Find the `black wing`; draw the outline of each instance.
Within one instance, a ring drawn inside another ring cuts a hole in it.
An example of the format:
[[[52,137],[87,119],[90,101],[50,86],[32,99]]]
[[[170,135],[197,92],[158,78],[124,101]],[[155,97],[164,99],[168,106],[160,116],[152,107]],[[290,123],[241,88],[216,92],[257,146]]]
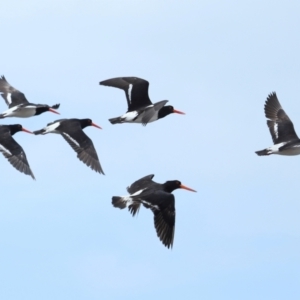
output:
[[[154,183],[152,180],[152,179],[154,176],[154,174],[150,174],[152,175],[148,175],[136,181],[129,186],[127,188],[128,193],[133,194],[138,191],[147,187]]]
[[[149,82],[143,79],[136,77],[117,77],[119,78],[114,78],[103,81],[100,82],[100,85],[109,86],[119,88],[124,90],[125,92],[128,105],[128,111],[132,111],[137,110],[144,107],[152,104],[150,99],[148,93]]]
[[[79,159],[93,170],[100,173],[104,174],[99,161],[98,156],[94,147],[92,140],[86,135],[78,124],[78,126],[73,126],[72,129],[68,130],[68,132],[62,132],[61,134],[63,137],[69,144],[74,150],[77,154],[77,156]]]
[[[11,164],[14,167],[19,171],[27,175],[30,175],[34,180],[35,178],[31,170],[24,151],[22,147],[13,139],[9,133],[6,133],[1,135],[0,146],[0,151],[8,160]]]
[[[1,95],[9,107],[10,108],[20,104],[25,104],[29,103],[24,94],[16,89],[8,83],[4,76],[1,76],[0,79],[0,89]]]
[[[293,140],[298,139],[298,137],[296,133],[292,122],[281,106],[278,100],[277,96],[275,92],[272,92],[267,98],[265,105],[265,117],[271,120],[267,120],[267,124],[269,128],[274,144],[276,144]]]
[[[174,237],[175,229],[175,198],[173,194],[160,191],[155,193],[157,197],[163,197],[164,205],[159,205],[158,208],[156,206],[152,206],[151,209],[154,214],[154,224],[157,234],[157,235],[164,245],[169,248],[173,246]]]

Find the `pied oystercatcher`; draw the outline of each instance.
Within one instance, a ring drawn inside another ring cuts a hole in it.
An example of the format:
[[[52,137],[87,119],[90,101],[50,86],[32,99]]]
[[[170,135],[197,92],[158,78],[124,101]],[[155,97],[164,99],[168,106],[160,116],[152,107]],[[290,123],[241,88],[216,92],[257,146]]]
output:
[[[0,76],[0,89],[1,95],[4,99],[9,108],[9,109],[0,114],[0,118],[12,117],[16,117],[25,118],[34,116],[49,111],[54,113],[59,114],[55,109],[59,108],[60,104],[58,104],[51,106],[46,105],[29,103],[24,94],[16,89],[8,83],[4,76]]]
[[[101,129],[101,127],[93,123],[91,119],[74,119],[63,119],[57,120],[48,124],[43,129],[32,132],[37,135],[42,134],[54,133],[61,134],[62,136],[74,150],[76,152],[79,159],[93,170],[100,173],[104,174],[99,161],[98,156],[94,147],[92,140],[81,130],[88,126],[93,126]]]
[[[281,106],[278,100],[276,93],[272,92],[267,98],[264,109],[266,118],[271,119],[266,121],[269,128],[274,144],[274,145],[265,149],[260,151],[256,151],[256,154],[260,156],[273,154],[286,155],[291,156],[300,154],[300,141],[296,133],[292,122]]]
[[[103,81],[100,82],[100,85],[109,86],[119,88],[124,90],[125,92],[128,105],[128,111],[123,115],[119,117],[108,119],[112,124],[123,123],[125,122],[130,123],[141,123],[145,125],[150,122],[152,122],[164,117],[172,113],[185,114],[182,112],[174,109],[173,106],[164,106],[169,101],[167,100],[160,101],[154,104],[151,101],[148,95],[149,82],[143,79],[135,77],[117,77],[119,78],[114,78]]]
[[[141,203],[145,207],[151,209],[154,215],[154,224],[158,237],[167,248],[172,247],[173,245],[175,226],[175,198],[171,191],[180,188],[195,192],[196,191],[181,184],[179,180],[167,181],[162,185],[151,180],[155,175],[148,175],[138,180],[128,187],[127,191],[131,194],[127,196],[116,196],[112,197],[112,205],[121,209],[127,207],[133,216],[138,212]]]
[[[26,175],[30,175],[34,180],[35,178],[31,170],[24,151],[22,147],[13,139],[12,135],[20,131],[23,131],[29,133],[33,133],[22,127],[22,125],[18,124],[13,125],[0,125],[0,152],[6,157],[13,167],[14,167],[19,171],[26,174]]]

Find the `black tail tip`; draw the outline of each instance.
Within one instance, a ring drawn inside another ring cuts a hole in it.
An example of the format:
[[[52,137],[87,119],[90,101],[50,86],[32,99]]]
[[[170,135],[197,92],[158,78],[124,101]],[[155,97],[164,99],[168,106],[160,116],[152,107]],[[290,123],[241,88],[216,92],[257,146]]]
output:
[[[256,151],[255,153],[259,156],[263,156],[270,155],[270,154],[267,149],[263,149],[265,150]]]
[[[60,104],[56,104],[54,105],[50,108],[57,109],[60,107]]]
[[[108,121],[112,124],[114,124],[123,123],[121,118],[119,117],[115,118],[108,119],[110,120]]]
[[[112,199],[112,204],[113,206],[118,208],[123,209],[126,207],[126,202],[122,200],[122,197],[117,196],[113,196]]]
[[[34,132],[32,133],[36,135],[43,134],[44,130],[42,128],[41,130],[33,131]]]

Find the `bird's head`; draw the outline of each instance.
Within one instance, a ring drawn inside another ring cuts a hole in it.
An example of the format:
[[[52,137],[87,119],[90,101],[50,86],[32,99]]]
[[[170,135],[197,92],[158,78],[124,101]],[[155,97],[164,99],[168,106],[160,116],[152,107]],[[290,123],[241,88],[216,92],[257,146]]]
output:
[[[170,193],[176,189],[181,188],[181,189],[185,189],[189,191],[196,192],[196,191],[188,187],[183,185],[180,181],[176,180],[172,180],[174,181],[168,181],[164,184],[165,186],[166,191]]]
[[[175,110],[173,106],[167,105],[169,106],[165,106],[163,107],[159,110],[158,117],[159,119],[164,117],[172,113],[182,114],[186,114],[185,113],[178,110]]]
[[[22,127],[23,126],[19,124],[15,124],[13,125],[9,125],[9,130],[10,128],[11,135],[13,135],[18,132],[21,131],[22,131],[32,134],[32,132]]]
[[[102,128],[94,123],[93,123],[91,119],[81,119],[80,121],[82,129],[83,128],[84,128],[88,126],[93,126],[97,128],[102,129]]]

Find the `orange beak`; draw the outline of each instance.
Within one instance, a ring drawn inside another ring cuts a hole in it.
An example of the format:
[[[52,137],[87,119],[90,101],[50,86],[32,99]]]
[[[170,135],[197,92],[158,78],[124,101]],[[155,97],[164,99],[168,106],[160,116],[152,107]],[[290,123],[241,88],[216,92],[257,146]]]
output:
[[[92,124],[91,125],[97,128],[102,129],[101,127],[92,122]]]
[[[24,128],[22,128],[22,131],[32,134],[34,133]]]
[[[180,188],[185,189],[189,191],[196,192],[196,191],[192,189],[181,184],[179,187]]]
[[[174,108],[173,113],[181,114],[185,114],[185,113],[178,110],[175,110]]]
[[[55,110],[51,108],[49,108],[49,111],[54,113],[57,114],[61,114]]]

